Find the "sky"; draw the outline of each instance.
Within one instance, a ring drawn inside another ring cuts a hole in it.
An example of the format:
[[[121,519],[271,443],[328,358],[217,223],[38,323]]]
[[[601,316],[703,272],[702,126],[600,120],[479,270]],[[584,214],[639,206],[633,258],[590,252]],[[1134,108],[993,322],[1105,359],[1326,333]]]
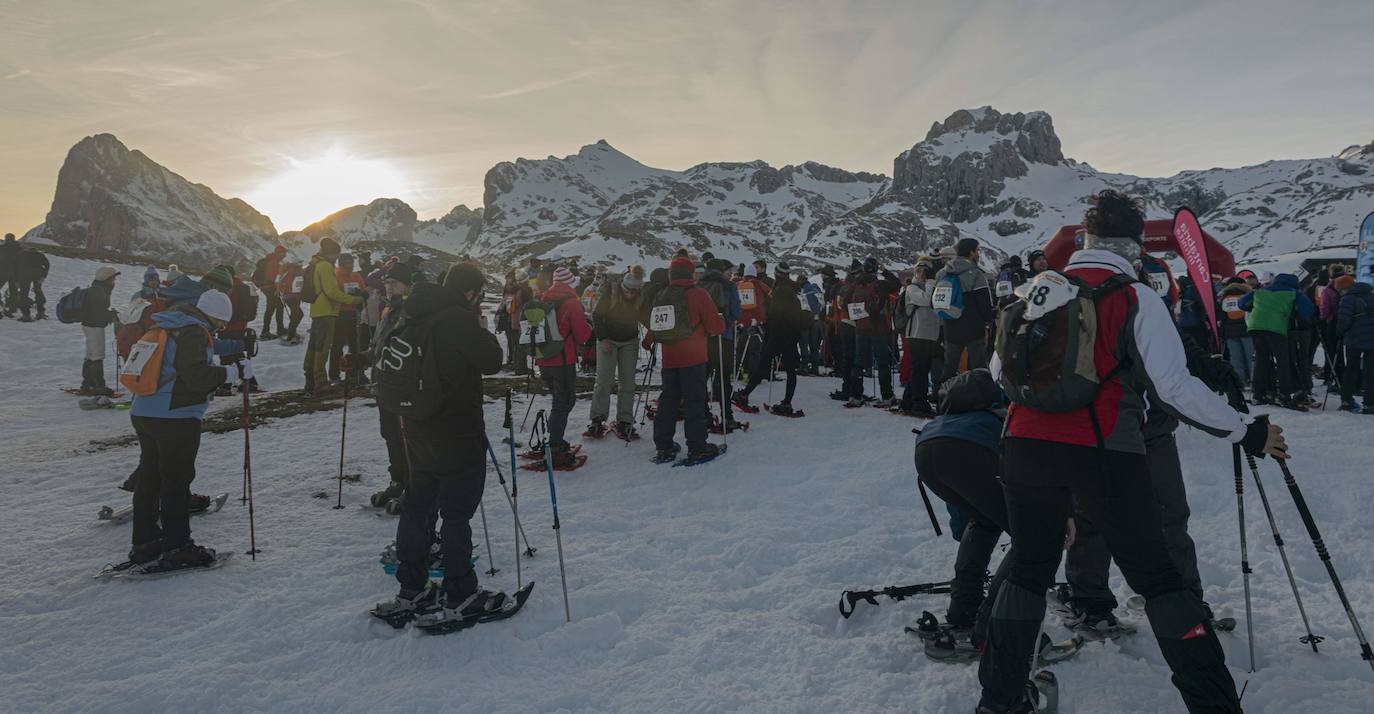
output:
[[[956,109],[991,105],[1003,112],[1046,110],[1052,115],[1066,155],[1105,170],[1151,176],[1276,159],[1326,156],[1374,139],[1374,97],[1369,74],[1374,47],[1374,2],[973,1],[919,2],[600,0],[453,2],[437,0],[281,0],[274,2],[0,0],[0,230],[21,234],[44,219],[66,151],[84,136],[108,131],[170,169],[225,196],[245,197],[286,231],[376,196],[402,197],[424,218],[441,216],[456,205],[481,206],[485,172],[499,161],[569,155],[600,138],[651,167],[681,169],[706,161],[766,160],[776,166],[810,161],[891,175],[893,159]]]

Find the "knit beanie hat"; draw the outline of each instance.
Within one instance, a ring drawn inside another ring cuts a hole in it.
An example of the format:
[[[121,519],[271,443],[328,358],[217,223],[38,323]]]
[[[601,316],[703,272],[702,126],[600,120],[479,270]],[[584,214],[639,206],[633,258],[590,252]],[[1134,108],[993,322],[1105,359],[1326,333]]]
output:
[[[157,269],[153,266],[149,266],[143,275],[143,283],[146,284],[150,282],[160,282],[161,278]]]
[[[202,313],[208,317],[225,322],[231,321],[232,313],[232,305],[229,297],[223,292],[214,289],[210,289],[201,294],[197,301],[196,308]]]
[[[409,264],[394,264],[386,271],[384,276],[386,280],[394,280],[409,286],[414,284],[415,271]]]
[[[690,258],[684,257],[676,257],[670,264],[670,278],[675,280],[680,279],[692,279],[695,268],[695,264]]]
[[[1351,275],[1342,275],[1333,279],[1333,285],[1335,289],[1342,291],[1350,289],[1355,284],[1355,278]]]
[[[644,282],[644,270],[642,266],[635,265],[631,267],[624,276],[621,282],[622,288],[626,290],[639,290],[643,288]]]
[[[227,266],[221,265],[215,267],[206,274],[202,280],[205,284],[214,289],[226,292],[232,288],[233,273]]]
[[[559,267],[552,272],[552,279],[554,283],[559,283],[571,287],[575,280],[573,273],[565,267]]]
[[[321,256],[332,259],[340,254],[341,250],[340,244],[332,238],[326,237],[320,240],[318,246],[318,252]]]
[[[446,288],[462,294],[472,290],[480,290],[485,282],[485,278],[480,269],[470,263],[454,263],[443,276],[442,285]]]

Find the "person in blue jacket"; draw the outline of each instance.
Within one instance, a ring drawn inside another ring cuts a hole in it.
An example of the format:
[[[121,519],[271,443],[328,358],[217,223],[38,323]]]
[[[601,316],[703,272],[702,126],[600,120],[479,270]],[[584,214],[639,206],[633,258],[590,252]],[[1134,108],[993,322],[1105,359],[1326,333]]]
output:
[[[1364,401],[1361,414],[1374,414],[1374,287],[1368,283],[1356,282],[1349,276],[1343,276],[1338,282],[1344,286],[1344,292],[1337,310],[1336,332],[1342,337],[1346,356],[1346,371],[1341,386],[1342,408],[1353,412],[1355,407],[1353,396],[1357,389],[1362,389]]]
[[[128,560],[136,565],[159,561],[160,568],[173,569],[207,566],[215,561],[215,550],[198,545],[190,537],[188,502],[200,440],[201,426],[212,393],[227,379],[226,368],[213,363],[217,349],[226,363],[233,363],[243,355],[244,344],[233,340],[216,343],[211,336],[230,320],[233,308],[227,295],[214,289],[201,293],[193,306],[181,303],[151,317],[154,323],[167,333],[156,392],[133,396],[131,419],[141,449],[133,500],[134,508],[132,544]]]
[[[824,306],[824,293],[821,287],[803,275],[801,282],[802,309],[810,316],[810,324],[802,333],[799,340],[801,359],[801,367],[800,374],[811,375],[818,375],[822,360],[822,340],[824,332],[823,314]]]

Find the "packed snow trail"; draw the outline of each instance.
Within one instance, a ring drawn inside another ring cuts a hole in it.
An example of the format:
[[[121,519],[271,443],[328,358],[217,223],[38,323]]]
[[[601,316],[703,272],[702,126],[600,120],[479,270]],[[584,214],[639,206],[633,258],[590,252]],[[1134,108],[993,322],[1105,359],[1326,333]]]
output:
[[[956,543],[934,535],[915,487],[910,428],[920,423],[871,408],[847,409],[825,397],[835,381],[803,377],[795,403],[808,418],[756,417],[749,432],[730,434],[728,457],[685,470],[649,464],[653,441],[586,440],[587,467],[557,477],[573,623],[565,624],[545,477],[519,471],[520,518],[538,555],[522,559],[525,580],[539,583],[520,617],[441,638],[394,630],[366,615],[370,606],[395,594],[397,584],[377,567],[377,554],[394,538],[395,520],[357,506],[385,485],[385,450],[365,397],[350,405],[347,473],[363,473],[362,483],[344,483],[345,510],[334,510],[340,413],[320,412],[271,422],[252,431],[259,559],[247,559],[247,509],[240,504],[242,434],[204,434],[194,487],[200,493],[232,493],[223,512],[191,523],[196,541],[237,554],[223,569],[146,582],[97,582],[89,576],[127,553],[129,532],[94,520],[99,505],[125,503],[116,487],[137,464],[136,446],[88,452],[86,442],[128,435],[128,414],[116,411],[83,412],[58,387],[80,372],[80,330],[53,320],[26,325],[0,320],[0,347],[14,373],[0,399],[6,537],[0,547],[0,683],[6,711],[413,711],[420,707],[469,712],[850,711],[969,712],[977,700],[976,668],[930,662],[904,629],[926,609],[943,613],[947,595],[858,604],[852,619],[842,620],[836,607],[842,590],[949,579]],[[1252,492],[1247,494],[1259,672],[1247,676],[1243,628],[1221,638],[1248,711],[1366,712],[1374,682],[1274,464],[1259,464],[1316,633],[1327,636],[1318,656],[1296,640],[1303,632],[1275,549]],[[1294,451],[1293,470],[1309,500],[1351,600],[1367,628],[1374,619],[1374,564],[1369,537],[1374,420],[1334,412],[1276,415]],[[1206,595],[1220,615],[1244,617],[1229,446],[1184,427],[1179,437]],[[1165,663],[1147,630],[1123,641],[1088,645],[1075,659],[1057,666],[1063,712],[1181,712]],[[485,497],[498,576],[481,579],[487,587],[515,591],[513,524],[493,471]],[[258,361],[267,388],[298,387],[302,348],[266,343]],[[97,264],[54,257],[49,298],[88,280]],[[486,407],[488,434],[499,446],[504,405],[498,399]],[[128,267],[114,295],[127,297],[141,268]],[[589,404],[584,398],[573,412],[570,429],[586,425]],[[216,400],[213,409],[238,409],[237,400]],[[1123,603],[1128,592],[1118,575],[1113,582]],[[1048,629],[1055,641],[1069,636],[1056,624]]]

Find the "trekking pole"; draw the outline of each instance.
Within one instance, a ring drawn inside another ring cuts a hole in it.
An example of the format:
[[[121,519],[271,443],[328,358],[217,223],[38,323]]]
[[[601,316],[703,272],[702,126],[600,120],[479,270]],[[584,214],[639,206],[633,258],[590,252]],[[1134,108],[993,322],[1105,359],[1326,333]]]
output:
[[[341,438],[338,481],[338,499],[334,510],[339,510],[343,508],[342,501],[342,488],[344,477],[344,462],[347,420],[347,409],[350,396],[349,391],[349,375],[348,354],[345,352],[342,360],[343,374],[344,398],[342,417]]]
[[[543,447],[545,454],[545,463],[549,485],[549,490],[553,520],[552,528],[555,532],[559,563],[561,581],[565,605],[565,621],[571,623],[570,608],[567,589],[565,564],[561,536],[561,524],[558,513],[556,497],[556,488],[554,478],[552,462],[552,449],[551,444],[547,438],[547,430],[545,412],[541,408],[536,418],[534,427],[537,431],[542,428],[544,432]]]
[[[499,481],[515,516],[515,525],[517,532],[517,551],[519,551],[519,540],[524,539],[526,548],[525,554],[531,556],[535,553],[535,549],[529,546],[523,527],[518,518],[518,513],[516,509],[515,491],[506,489],[505,480],[495,455],[491,442],[487,439],[487,449],[493,465],[497,472]],[[512,477],[513,484],[516,477],[513,472]],[[513,444],[510,449],[514,450]]]
[[[655,354],[650,348],[650,356],[645,373],[642,385],[637,393],[632,412],[630,423],[634,424],[637,417],[640,413],[641,400],[645,408],[644,413],[647,413],[648,389],[652,374]],[[625,447],[628,448],[631,440],[628,438],[625,439]],[[640,420],[640,426],[643,427],[644,422]]]
[[[246,497],[249,510],[250,538],[250,549],[248,553],[255,562],[256,554],[260,552],[256,547],[255,538],[255,529],[254,508],[252,496],[251,463],[251,452],[249,432],[249,396],[242,363],[238,362],[236,366],[242,389],[242,422],[244,433],[244,476]]]
[[[926,489],[918,474],[917,480],[918,490],[937,536],[942,536],[943,534]],[[919,429],[912,429],[912,433],[920,436],[921,430]]]
[[[656,363],[656,346],[651,346],[650,351],[650,356],[645,378],[644,407],[639,416],[639,426],[642,431],[646,423],[648,403],[649,399],[647,390],[652,378],[652,374]],[[626,446],[630,443],[627,441]]]
[[[493,576],[501,571],[495,567],[485,510],[483,501],[479,501],[479,511],[483,525],[484,535],[490,568],[485,573],[489,576]],[[517,542],[517,551],[518,549],[518,540]]]
[[[722,435],[722,448],[724,449],[728,444],[729,421],[727,417],[726,402],[726,374],[724,370],[723,337],[723,331],[722,334],[717,336],[718,344],[718,356],[719,376],[721,384],[720,391],[720,396],[721,412],[720,412]]]
[[[1284,475],[1284,479],[1316,550],[1326,569],[1338,596],[1349,619],[1361,649],[1361,656],[1374,670],[1374,653],[1358,621],[1338,576],[1304,497],[1285,460],[1277,459],[1278,463]]]
[[[1245,522],[1243,494],[1243,477],[1241,467],[1241,449],[1239,445],[1233,443],[1233,456],[1235,487],[1238,511],[1241,557],[1247,626],[1247,642],[1249,650],[1250,662],[1249,673],[1255,673],[1253,620],[1250,584],[1251,567],[1248,558],[1248,553]]]
[[[1314,652],[1318,652],[1317,644],[1321,642],[1326,638],[1313,634],[1310,625],[1286,552],[1283,540],[1278,530],[1274,516],[1253,455],[1245,454],[1246,458],[1270,525],[1272,534],[1293,592],[1298,609],[1306,631],[1307,635],[1300,638],[1300,642],[1310,645]]]

